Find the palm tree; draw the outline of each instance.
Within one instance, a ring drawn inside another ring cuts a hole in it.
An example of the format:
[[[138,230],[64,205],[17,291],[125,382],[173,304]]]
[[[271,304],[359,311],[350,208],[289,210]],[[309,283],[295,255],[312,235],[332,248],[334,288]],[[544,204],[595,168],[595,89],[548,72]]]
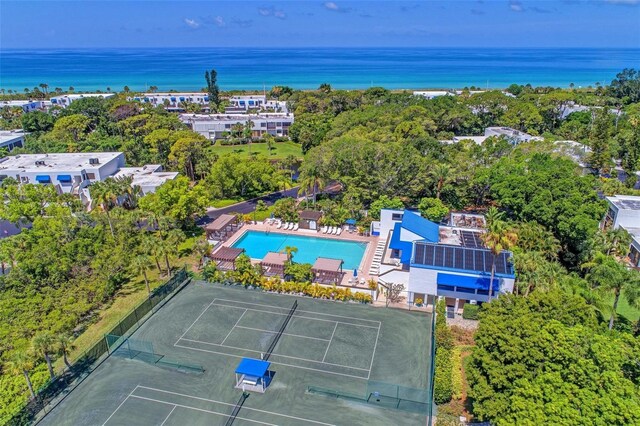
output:
[[[432,169],[431,168],[430,174],[436,182],[436,198],[440,199],[441,194],[443,186],[450,181],[451,177],[451,168],[449,165],[442,163],[434,165],[436,166]]]
[[[48,84],[44,83],[40,83],[42,84],[39,84],[39,87],[43,89],[46,96],[48,93],[48,86],[49,88]]]
[[[293,264],[293,255],[298,252],[298,248],[293,246],[285,246],[284,251],[286,253],[287,257],[287,261],[289,264]]]
[[[15,352],[8,363],[9,370],[14,374],[23,374],[28,387],[30,393],[31,399],[35,399],[36,397],[29,375],[29,370],[33,369],[33,359],[28,352],[22,352],[18,351],[20,352]]]
[[[640,272],[629,269],[615,258],[613,256],[598,252],[591,261],[582,265],[583,268],[588,270],[586,278],[595,290],[602,293],[609,293],[613,292],[614,297],[609,324],[609,331],[613,328],[620,296],[624,294],[630,306],[640,307]]]
[[[113,179],[109,179],[100,182],[96,182],[91,185],[90,192],[94,201],[99,204],[106,215],[112,236],[115,237],[114,230],[110,215],[111,208],[116,204],[118,196],[116,189],[117,187],[114,183]]]
[[[71,349],[73,349],[73,341],[72,336],[66,333],[61,333],[56,336],[56,340],[58,348],[58,354],[62,356],[64,362],[68,369],[72,367],[68,359]]]
[[[68,92],[72,93],[76,90],[75,89],[73,86],[69,86],[68,91]]]
[[[495,207],[491,207],[486,215],[487,225],[487,232],[482,235],[483,242],[492,253],[492,265],[489,289],[489,301],[491,301],[493,293],[493,282],[495,275],[497,257],[504,251],[509,250],[515,245],[517,239],[517,235],[507,224],[503,219],[504,213],[498,211]]]
[[[156,236],[152,234],[148,234],[143,238],[142,242],[141,247],[144,253],[152,257],[153,258],[160,274],[162,271],[159,261],[160,252],[158,248],[159,248],[159,240]]]
[[[48,368],[51,379],[55,379],[55,374],[52,365],[51,354],[55,352],[55,346],[56,340],[53,335],[47,332],[43,332],[38,334],[33,338],[32,343],[33,348],[35,352],[43,356]]]
[[[147,273],[148,268],[152,265],[151,261],[148,255],[144,254],[140,254],[135,257],[132,260],[131,266],[137,274],[141,274],[143,275],[146,287],[149,294],[151,293],[151,291]]]
[[[211,253],[211,246],[207,240],[205,235],[204,237],[198,238],[195,242],[194,247],[194,251],[198,254],[199,258],[198,268],[201,269],[204,262],[204,258]]]
[[[632,239],[629,233],[624,228],[621,227],[607,230],[596,235],[596,244],[600,250],[598,250],[608,255],[612,255],[621,260],[626,258],[629,253]]]
[[[317,191],[321,191],[324,190],[326,183],[322,176],[314,170],[312,170],[302,175],[299,181],[300,187],[299,194],[304,193],[312,192],[313,196],[313,204],[315,207],[317,195]]]

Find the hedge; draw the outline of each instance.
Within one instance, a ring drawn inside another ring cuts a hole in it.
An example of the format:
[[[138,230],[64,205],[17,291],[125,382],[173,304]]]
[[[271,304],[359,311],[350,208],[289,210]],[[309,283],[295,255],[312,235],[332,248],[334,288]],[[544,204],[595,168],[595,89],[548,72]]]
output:
[[[453,343],[453,337],[449,329],[446,324],[446,306],[443,298],[436,303],[436,324],[435,331],[436,349],[435,366],[434,389],[433,397],[436,404],[443,404],[450,401],[453,393],[452,386],[452,362],[451,362]]]
[[[465,303],[464,307],[463,308],[463,318],[466,319],[477,320],[478,318],[478,313],[480,309],[480,305],[475,304]]]
[[[455,346],[451,352],[451,357],[452,371],[451,375],[452,379],[452,398],[458,400],[462,398],[463,388],[462,365],[462,353],[465,347],[461,346]]]

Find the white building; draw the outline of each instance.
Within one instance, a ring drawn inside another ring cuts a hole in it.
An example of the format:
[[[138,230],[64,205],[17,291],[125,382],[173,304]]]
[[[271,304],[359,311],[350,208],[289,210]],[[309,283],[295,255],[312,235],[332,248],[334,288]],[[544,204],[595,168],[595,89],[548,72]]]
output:
[[[0,181],[8,177],[15,178],[19,183],[48,184],[55,185],[60,193],[71,193],[79,195],[81,189],[86,187],[93,182],[101,181],[115,174],[125,163],[124,153],[118,152],[103,152],[101,153],[63,153],[41,154],[23,154],[5,157],[0,160]]]
[[[129,98],[131,100],[147,103],[149,103],[154,106],[164,106],[164,108],[170,111],[184,111],[184,103],[192,103],[200,105],[202,109],[208,111],[209,109],[209,94],[202,92],[168,92],[166,93],[146,93]]]
[[[640,268],[640,196],[614,195],[616,196],[606,197],[609,207],[604,219],[601,224],[603,229],[607,229],[611,228],[616,229],[621,227],[627,230],[632,238],[629,258],[633,267]]]
[[[229,97],[230,106],[226,108],[225,113],[238,113],[247,112],[251,110],[264,111],[271,111],[277,113],[287,113],[288,111],[286,102],[275,100],[268,100],[265,95],[239,95]]]
[[[128,176],[133,177],[132,185],[140,187],[144,195],[155,192],[159,186],[170,180],[174,179],[178,176],[179,172],[165,172],[161,165],[147,165],[140,167],[121,167],[119,171],[112,177],[116,178]]]
[[[488,138],[492,136],[506,138],[513,146],[523,142],[536,141],[543,140],[543,138],[538,136],[533,136],[515,129],[507,127],[489,127],[485,129],[484,136],[456,136],[452,139],[453,143],[457,143],[463,140],[470,140],[480,145]]]
[[[26,133],[21,129],[16,130],[0,131],[0,147],[8,150],[9,152],[18,147],[24,147],[25,141],[25,137]]]
[[[46,105],[45,101],[41,100],[11,100],[9,101],[0,101],[0,108],[22,108],[25,113],[39,110],[41,111],[45,110]]]
[[[431,91],[413,91],[413,95],[415,96],[419,96],[423,97],[427,99],[433,99],[437,97],[444,96],[453,96],[456,94],[445,90],[433,90]]]
[[[242,114],[214,114],[210,115],[192,114],[184,114],[180,115],[180,120],[184,123],[190,126],[192,130],[212,140],[216,140],[225,137],[231,132],[234,126],[238,124],[245,125],[248,121],[252,121],[252,137],[258,138],[267,133],[276,136],[288,136],[289,132],[289,128],[294,121],[294,114],[263,113],[258,115]]]
[[[64,108],[68,106],[73,102],[79,99],[86,98],[90,98],[97,97],[107,99],[116,95],[112,93],[85,93],[83,94],[69,94],[51,97],[50,101],[52,106],[59,106]]]
[[[416,211],[383,209],[380,221],[372,223],[372,234],[379,234],[385,246],[378,270],[378,281],[382,284],[403,284],[407,291],[407,301],[413,304],[417,298],[430,303],[437,297],[444,297],[448,307],[458,311],[466,303],[484,302],[489,300],[490,287],[494,297],[502,293],[512,293],[515,280],[515,272],[510,252],[505,251],[496,257],[496,270],[492,287],[490,283],[494,256],[491,251],[485,248],[480,237],[485,223],[483,216],[460,213],[452,215],[451,226],[442,226],[423,218]]]

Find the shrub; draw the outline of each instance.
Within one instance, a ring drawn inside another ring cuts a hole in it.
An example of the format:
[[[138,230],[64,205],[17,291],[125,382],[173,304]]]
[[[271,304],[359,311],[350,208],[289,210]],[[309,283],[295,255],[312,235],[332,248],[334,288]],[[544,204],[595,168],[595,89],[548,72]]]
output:
[[[480,309],[480,305],[476,305],[468,303],[465,303],[463,310],[463,318],[466,319],[477,320],[478,318],[478,313]]]
[[[452,398],[458,400],[462,398],[463,388],[462,365],[462,352],[465,347],[457,346],[452,349],[451,354],[451,359],[452,369],[451,373],[452,387]]]
[[[437,404],[444,404],[450,401],[452,397],[452,374],[451,351],[443,348],[438,348],[436,351],[435,366],[434,389],[434,402]]]
[[[415,300],[415,305],[418,306],[422,306],[424,302],[422,298],[418,298],[416,299]]]

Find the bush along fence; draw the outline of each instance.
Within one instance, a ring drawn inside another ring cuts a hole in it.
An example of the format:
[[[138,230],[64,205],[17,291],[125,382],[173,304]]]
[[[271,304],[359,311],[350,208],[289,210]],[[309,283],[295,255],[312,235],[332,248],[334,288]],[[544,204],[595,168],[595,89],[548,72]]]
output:
[[[437,302],[436,307],[435,341],[436,341],[435,367],[434,390],[434,402],[437,404],[443,404],[451,401],[453,393],[452,372],[452,361],[453,337],[446,323],[446,309],[445,300],[442,299]]]
[[[72,361],[70,368],[66,368],[56,375],[55,379],[49,381],[37,391],[36,398],[28,401],[13,417],[8,424],[14,426],[37,423],[56,406],[92,372],[106,359],[109,353],[109,347],[107,339],[103,336],[89,349]],[[122,318],[107,335],[124,336],[130,335],[138,328],[154,313],[186,285],[190,280],[186,271],[183,267],[166,282],[152,291],[149,296]]]
[[[335,285],[331,286],[324,286],[316,283],[292,281],[284,281],[278,277],[264,277],[256,268],[250,268],[246,270],[240,269],[233,271],[223,271],[217,270],[211,263],[204,268],[202,276],[206,281],[218,283],[225,285],[241,285],[248,288],[258,288],[268,292],[306,296],[322,299],[342,301],[353,301],[361,303],[371,303],[373,299],[371,294],[360,292],[354,292],[349,288],[340,288]]]

